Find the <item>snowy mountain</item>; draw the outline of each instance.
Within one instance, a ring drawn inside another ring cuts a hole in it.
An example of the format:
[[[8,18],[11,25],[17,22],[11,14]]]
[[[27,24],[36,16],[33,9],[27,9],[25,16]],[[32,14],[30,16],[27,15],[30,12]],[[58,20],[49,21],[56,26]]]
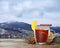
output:
[[[0,38],[24,38],[30,35],[28,34],[31,32],[33,32],[31,28],[31,25],[23,22],[8,22],[10,23],[4,22],[6,23],[0,23]],[[51,30],[54,34],[54,35],[58,37],[59,35],[60,37],[60,27],[55,26],[57,27],[52,27],[50,28]]]

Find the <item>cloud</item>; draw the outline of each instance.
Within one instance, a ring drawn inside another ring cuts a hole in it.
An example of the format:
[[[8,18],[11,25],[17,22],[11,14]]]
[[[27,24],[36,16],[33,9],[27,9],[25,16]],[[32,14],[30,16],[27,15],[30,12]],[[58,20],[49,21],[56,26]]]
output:
[[[59,4],[60,1],[58,0],[4,0],[0,1],[0,19],[1,17],[0,22],[9,21],[13,21],[11,20],[16,21],[23,22],[30,23],[30,25],[33,20],[37,20],[38,22],[38,24],[43,23],[50,23],[54,25],[59,25],[60,23],[59,22],[60,18],[59,20],[60,16],[60,2]]]
[[[31,18],[39,18],[43,16],[43,13],[37,9],[33,9],[29,10],[23,11],[22,16],[23,18],[25,15],[25,19],[26,17]]]
[[[45,9],[47,12],[60,12],[60,3],[59,2],[60,2],[59,0],[51,0],[50,5],[48,4],[48,6]],[[51,6],[49,7],[49,6]],[[49,3],[49,2],[48,3]]]
[[[15,16],[13,16],[9,14],[4,14],[0,16],[0,22],[4,22],[15,21],[19,19]]]
[[[0,14],[4,13],[8,13],[9,11],[9,3],[6,1],[1,1],[0,4]]]

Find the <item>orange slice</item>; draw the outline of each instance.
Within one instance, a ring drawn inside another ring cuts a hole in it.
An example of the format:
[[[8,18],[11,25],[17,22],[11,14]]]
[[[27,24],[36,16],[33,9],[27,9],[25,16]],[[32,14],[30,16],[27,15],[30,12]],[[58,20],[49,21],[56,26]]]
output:
[[[51,32],[50,31],[50,35],[47,40],[47,43],[51,43],[52,42],[54,38],[54,34]]]
[[[50,34],[49,39],[53,39],[54,37],[54,35],[51,31]]]

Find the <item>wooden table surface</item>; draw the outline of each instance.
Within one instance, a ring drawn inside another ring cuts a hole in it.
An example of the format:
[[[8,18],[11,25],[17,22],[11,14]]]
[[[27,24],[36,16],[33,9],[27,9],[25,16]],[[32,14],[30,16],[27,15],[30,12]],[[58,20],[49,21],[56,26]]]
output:
[[[22,40],[18,39],[0,39],[0,48],[60,48],[60,45],[42,45],[30,44],[26,43]]]

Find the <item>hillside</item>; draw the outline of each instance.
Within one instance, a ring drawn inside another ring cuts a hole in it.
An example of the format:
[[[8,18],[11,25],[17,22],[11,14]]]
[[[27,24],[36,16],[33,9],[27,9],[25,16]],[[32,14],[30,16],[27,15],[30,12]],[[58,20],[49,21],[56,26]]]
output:
[[[33,33],[33,32],[31,28],[31,25],[23,22],[8,22],[10,23],[6,22],[4,23],[0,23],[0,38],[25,38],[29,36],[29,34],[32,35],[30,33],[34,34]],[[60,27],[55,26],[57,27],[52,27],[50,28],[51,30],[55,35],[56,36],[58,36],[56,37],[60,36]]]
[[[9,23],[0,23],[0,38],[25,38],[30,34],[28,33],[32,32],[31,25],[23,22],[11,22]]]

